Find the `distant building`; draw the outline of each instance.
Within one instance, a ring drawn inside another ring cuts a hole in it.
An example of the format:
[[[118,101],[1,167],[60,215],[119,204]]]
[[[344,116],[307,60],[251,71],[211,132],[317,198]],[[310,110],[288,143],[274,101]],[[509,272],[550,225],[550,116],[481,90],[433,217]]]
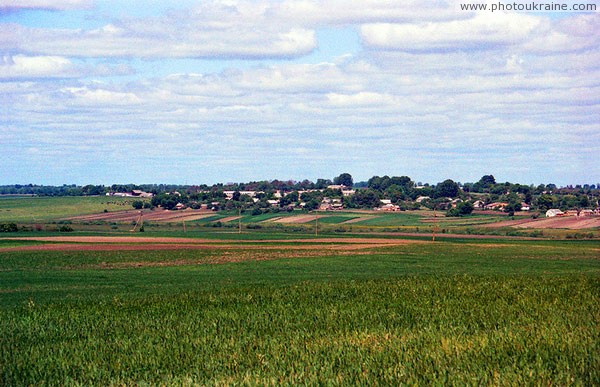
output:
[[[485,207],[485,203],[483,201],[479,200],[478,200],[473,203],[474,210],[475,209],[483,209]]]
[[[374,209],[377,211],[395,212],[400,210],[400,207],[396,205],[389,203],[388,203]]]
[[[552,217],[561,216],[565,214],[559,209],[548,209],[546,213],[546,217]]]
[[[131,190],[133,191],[125,192],[112,192],[106,193],[106,196],[127,197],[129,197],[150,198],[154,196],[152,193],[144,192],[146,191],[136,190]]]
[[[509,203],[499,202],[495,202],[489,204],[484,207],[485,210],[492,210],[503,211],[508,204]]]

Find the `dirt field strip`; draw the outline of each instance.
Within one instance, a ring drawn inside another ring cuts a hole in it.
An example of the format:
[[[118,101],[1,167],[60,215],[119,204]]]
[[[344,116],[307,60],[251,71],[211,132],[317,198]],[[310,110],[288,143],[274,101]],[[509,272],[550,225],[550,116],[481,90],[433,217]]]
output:
[[[510,220],[487,224],[481,225],[479,227],[492,228],[497,228],[508,227],[528,229],[574,229],[572,230],[600,227],[600,217],[582,217],[578,218],[573,216],[571,217],[559,217],[535,219],[526,219]]]
[[[572,230],[600,227],[600,217],[586,217],[588,218],[581,217],[579,218],[575,217],[563,217],[559,218],[549,218],[522,224],[515,227],[522,228],[561,228],[574,229]]]
[[[367,220],[372,219],[375,217],[373,216],[361,216],[356,218],[350,219],[346,221],[341,222],[340,224],[350,224],[359,222]]]
[[[141,212],[144,220],[146,221],[159,222],[182,221],[190,221],[212,216],[216,213],[212,211],[206,210],[199,210],[187,209],[185,210],[176,211],[162,210],[145,210]],[[80,222],[91,221],[119,222],[125,222],[136,221],[140,214],[140,210],[127,210],[123,211],[95,214],[85,215],[67,218],[65,220]]]
[[[182,238],[166,237],[146,237],[112,236],[49,236],[47,237],[26,237],[4,238],[2,239],[13,240],[26,240],[48,242],[60,242],[83,243],[165,243],[195,244],[200,243],[217,243],[222,240],[208,239]]]
[[[241,218],[241,216],[229,216],[231,217],[227,217],[220,219],[216,220],[223,223],[234,221],[237,220]]]
[[[329,251],[349,251],[401,245],[416,243],[423,243],[423,241],[396,239],[372,238],[326,238],[282,240],[265,240],[233,241],[198,239],[176,238],[126,237],[66,237],[42,237],[4,238],[10,240],[26,240],[46,242],[64,242],[38,245],[18,246],[0,248],[0,251],[115,251],[160,250],[199,249],[212,249],[255,250],[283,250],[287,251],[302,250],[313,250],[322,252]],[[282,243],[277,245],[264,245],[268,243]]]
[[[315,219],[315,215],[296,215],[298,216],[294,216],[284,217],[275,221],[277,223],[287,223],[294,224],[305,223],[316,220]],[[325,217],[323,216],[318,214],[317,218],[320,219]]]
[[[236,245],[241,246],[248,244],[255,244],[278,243],[284,245],[292,243],[321,244],[325,243],[348,244],[403,244],[416,241],[412,240],[385,238],[320,238],[298,239],[280,239],[258,240],[241,240],[237,241],[218,239],[185,238],[167,237],[100,236],[42,236],[38,237],[20,237],[0,238],[3,240],[20,240],[50,242],[85,243],[122,243],[132,244],[155,243],[197,244],[221,244],[225,243],[232,246]]]
[[[258,222],[261,223],[275,222],[280,221],[278,220],[285,218],[283,217],[276,217],[272,218],[266,219],[265,220]]]
[[[67,244],[48,244],[0,248],[0,251],[103,251],[142,251],[187,250],[231,250],[254,251],[252,250],[265,251],[281,250],[288,251],[315,251],[322,255],[326,252],[353,251],[392,246],[392,244],[361,244],[339,245],[334,244],[330,245],[269,246],[249,245],[217,245],[195,244],[156,244],[152,243],[144,244]]]

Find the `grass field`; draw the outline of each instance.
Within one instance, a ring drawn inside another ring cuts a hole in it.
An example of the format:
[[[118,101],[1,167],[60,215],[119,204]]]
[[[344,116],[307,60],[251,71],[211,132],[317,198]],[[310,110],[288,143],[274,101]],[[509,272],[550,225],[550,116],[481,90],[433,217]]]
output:
[[[122,384],[405,384],[598,385],[600,381],[600,244],[593,241],[533,241],[456,239],[440,242],[408,241],[402,245],[351,250],[327,250],[327,245],[282,241],[261,245],[244,235],[228,234],[228,247],[155,251],[0,251],[0,385],[59,384],[109,385]],[[0,240],[0,248],[24,246],[41,242]]]
[[[419,225],[423,226],[422,220],[422,216],[416,214],[408,213],[385,213],[383,214],[374,216],[371,218],[355,223],[355,225],[367,226],[419,226]]]
[[[0,197],[0,222],[40,223],[57,220],[68,217],[87,214],[100,213],[105,210],[110,211],[115,211],[127,209],[132,209],[131,202],[137,199],[131,198],[109,197],[102,196],[98,197],[28,197],[24,198],[20,197],[16,198],[12,197]]]

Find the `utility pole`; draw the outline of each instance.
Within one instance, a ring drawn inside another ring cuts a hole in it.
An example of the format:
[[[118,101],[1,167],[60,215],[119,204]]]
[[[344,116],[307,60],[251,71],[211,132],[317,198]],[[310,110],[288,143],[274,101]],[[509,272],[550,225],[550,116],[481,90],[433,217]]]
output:
[[[437,229],[437,219],[436,210],[437,204],[434,204],[434,209],[433,207],[434,212],[434,216],[432,234],[432,242],[435,242],[435,238]]]
[[[238,234],[241,234],[241,207],[238,207]]]
[[[318,236],[318,214],[316,210],[315,211],[315,236]]]

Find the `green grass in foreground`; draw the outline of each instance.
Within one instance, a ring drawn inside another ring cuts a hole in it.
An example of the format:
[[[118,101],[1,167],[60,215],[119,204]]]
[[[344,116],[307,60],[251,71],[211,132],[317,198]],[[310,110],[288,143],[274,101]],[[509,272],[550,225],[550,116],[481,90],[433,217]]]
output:
[[[600,265],[597,242],[522,242],[460,243],[416,244],[380,249],[373,255],[335,255],[230,264],[106,269],[95,268],[98,263],[201,261],[221,252],[209,250],[125,252],[2,252],[0,271],[0,385],[46,384],[303,384],[513,384],[596,385],[600,383]]]

